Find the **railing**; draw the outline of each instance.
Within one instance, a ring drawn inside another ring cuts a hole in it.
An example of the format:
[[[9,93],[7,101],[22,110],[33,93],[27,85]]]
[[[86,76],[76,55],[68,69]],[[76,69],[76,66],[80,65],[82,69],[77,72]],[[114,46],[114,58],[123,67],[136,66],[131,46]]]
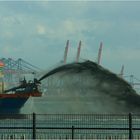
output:
[[[140,139],[140,114],[130,114],[132,113],[126,114],[38,114],[32,113],[34,114],[13,114],[5,115],[1,114],[0,117],[0,139]]]

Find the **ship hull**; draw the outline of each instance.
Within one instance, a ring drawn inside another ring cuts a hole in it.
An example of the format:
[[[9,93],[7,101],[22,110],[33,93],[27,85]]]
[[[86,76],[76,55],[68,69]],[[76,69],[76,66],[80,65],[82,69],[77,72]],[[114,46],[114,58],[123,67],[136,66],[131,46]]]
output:
[[[0,101],[0,114],[16,114],[20,113],[20,110],[24,105],[28,99],[29,98],[14,98],[10,97],[12,98],[8,97],[10,98],[1,98]]]
[[[20,110],[24,105],[29,98],[30,97],[41,97],[42,93],[38,92],[34,92],[30,93],[26,93],[22,94],[18,93],[12,94],[13,93],[9,94],[0,94],[0,114],[19,114],[20,112]]]

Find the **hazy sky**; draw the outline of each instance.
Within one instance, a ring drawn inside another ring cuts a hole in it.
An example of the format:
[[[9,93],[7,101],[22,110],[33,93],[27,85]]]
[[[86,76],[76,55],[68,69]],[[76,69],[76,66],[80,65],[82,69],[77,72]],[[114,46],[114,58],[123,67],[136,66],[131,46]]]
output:
[[[98,48],[101,40],[103,43],[102,62],[101,62],[104,67],[107,68],[116,73],[119,73],[123,63],[125,66],[125,75],[133,74],[140,79],[140,1],[97,1],[39,1],[25,1],[6,1],[4,2],[0,1],[0,56],[7,58],[11,57],[12,59],[22,58],[43,69],[58,64],[63,58],[65,45],[67,40],[70,40],[70,48],[68,56],[68,61],[74,61],[76,56],[77,48],[79,40],[83,41],[82,42],[81,59],[89,59],[95,61],[97,60]]]

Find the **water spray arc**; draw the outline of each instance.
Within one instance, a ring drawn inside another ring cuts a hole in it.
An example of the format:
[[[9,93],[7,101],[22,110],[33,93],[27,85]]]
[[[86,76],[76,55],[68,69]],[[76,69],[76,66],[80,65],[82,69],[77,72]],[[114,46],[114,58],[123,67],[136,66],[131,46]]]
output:
[[[117,75],[105,69],[101,66],[94,62],[90,61],[84,61],[86,62],[81,62],[68,64],[61,66],[58,67],[50,71],[43,76],[38,80],[40,82],[46,78],[48,78],[52,76],[56,76],[55,77],[54,83],[58,83],[56,81],[60,79],[60,80],[64,80],[62,85],[60,83],[60,85],[59,89],[54,87],[53,88],[53,93],[56,93],[56,96],[59,91],[66,91],[61,93],[65,98],[65,94],[71,97],[72,96],[74,102],[74,98],[78,98],[77,99],[80,105],[85,105],[88,101],[89,105],[85,110],[87,110],[91,112],[99,113],[103,112],[105,113],[120,112],[129,112],[131,111],[136,112],[139,110],[140,104],[140,96],[133,89],[131,85]],[[79,106],[79,111],[81,108],[81,106]],[[51,87],[48,91],[50,90],[51,92]],[[74,94],[70,93],[75,93],[75,96]]]

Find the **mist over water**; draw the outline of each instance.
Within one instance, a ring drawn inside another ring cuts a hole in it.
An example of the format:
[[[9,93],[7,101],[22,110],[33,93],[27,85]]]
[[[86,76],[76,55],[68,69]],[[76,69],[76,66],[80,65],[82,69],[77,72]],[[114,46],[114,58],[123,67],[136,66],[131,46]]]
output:
[[[122,113],[135,112],[139,112],[140,108],[140,97],[130,85],[126,81],[119,77],[115,74],[107,70],[102,67],[91,61],[86,61],[84,62],[67,64],[56,68],[46,74],[41,78],[44,91],[42,98],[34,98],[34,103],[32,106],[32,111],[39,113]]]

